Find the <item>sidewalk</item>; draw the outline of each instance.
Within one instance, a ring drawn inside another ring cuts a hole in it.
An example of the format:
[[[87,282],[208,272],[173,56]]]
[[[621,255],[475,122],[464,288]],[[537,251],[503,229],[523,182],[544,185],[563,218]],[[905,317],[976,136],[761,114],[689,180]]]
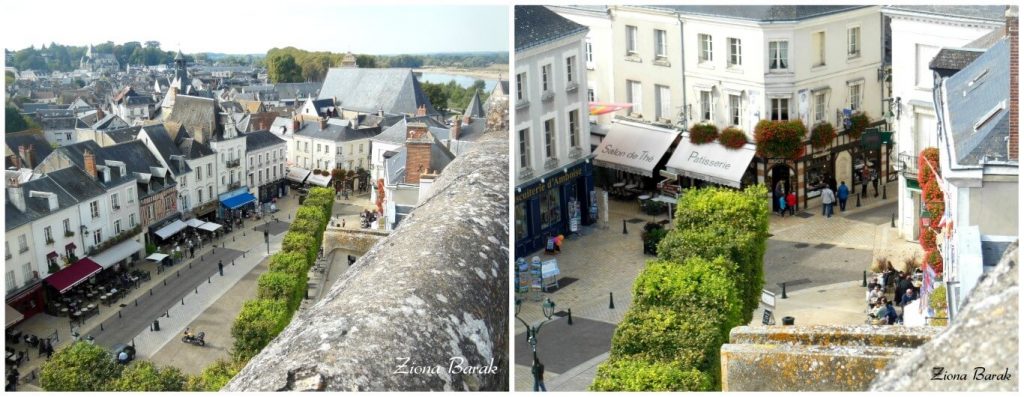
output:
[[[263,239],[263,233],[253,229],[262,227],[264,223],[249,221],[244,229],[238,229],[196,253],[195,259],[185,261],[157,274],[157,264],[142,260],[135,268],[152,271],[152,279],[129,292],[122,300],[109,307],[101,306],[99,315],[93,316],[80,327],[82,335],[93,335],[99,344],[107,348],[103,341],[109,339],[106,333],[123,333],[127,330],[120,324],[127,319],[136,322],[141,319],[117,318],[119,311],[126,312],[129,308],[162,311],[168,311],[172,316],[159,318],[161,332],[151,332],[148,325],[153,319],[143,319],[142,332],[133,336],[139,358],[147,358],[181,333],[186,325],[227,291],[266,256],[266,246]],[[225,260],[225,276],[209,276],[209,283],[198,280],[194,286],[187,286],[188,293],[184,294],[185,305],[164,304],[164,301],[181,301],[179,296],[167,297],[183,287],[172,288],[180,272],[183,279],[188,273],[190,263],[196,271],[203,270],[211,274],[218,273],[210,255],[222,257],[231,252],[246,252],[246,257],[235,258],[235,266]],[[67,319],[43,314],[39,314],[19,325],[18,329],[44,338],[56,331],[60,339],[54,343],[54,349],[59,350],[71,342],[70,331]],[[277,202],[281,210],[276,216],[284,223],[298,207],[297,196],[293,196]],[[31,351],[32,360],[19,367],[24,382],[38,383],[38,379],[29,380],[30,374],[41,366],[43,359],[36,359],[36,351]],[[271,234],[271,253],[278,249],[284,233]],[[131,343],[133,338],[126,336],[109,343]],[[213,268],[196,268],[201,263],[213,264]],[[156,308],[145,306],[157,301]],[[139,307],[134,306],[137,299]]]

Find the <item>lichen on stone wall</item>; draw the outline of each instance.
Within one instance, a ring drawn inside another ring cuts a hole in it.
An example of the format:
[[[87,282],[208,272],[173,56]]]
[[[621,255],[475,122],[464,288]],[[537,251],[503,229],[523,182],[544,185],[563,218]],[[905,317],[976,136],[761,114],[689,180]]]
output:
[[[434,182],[428,196],[392,234],[369,249],[318,303],[302,313],[224,388],[229,391],[329,390],[336,391],[399,390],[508,390],[508,235],[508,132],[489,132],[473,148],[452,161]]]

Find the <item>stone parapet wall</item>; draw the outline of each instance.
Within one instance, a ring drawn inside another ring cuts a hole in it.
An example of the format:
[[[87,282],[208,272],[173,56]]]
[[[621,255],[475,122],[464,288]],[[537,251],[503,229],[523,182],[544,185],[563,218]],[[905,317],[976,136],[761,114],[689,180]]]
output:
[[[472,149],[456,158],[438,177],[424,201],[389,236],[370,248],[316,305],[299,315],[223,389],[227,391],[329,390],[334,391],[399,390],[508,390],[509,364],[508,307],[509,167],[508,132],[489,132]]]

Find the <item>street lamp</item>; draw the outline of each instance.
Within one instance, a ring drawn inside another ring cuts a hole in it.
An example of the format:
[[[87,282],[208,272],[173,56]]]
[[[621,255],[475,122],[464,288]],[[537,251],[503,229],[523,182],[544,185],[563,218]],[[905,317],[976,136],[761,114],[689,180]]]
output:
[[[515,317],[526,327],[526,331],[527,342],[530,344],[534,360],[537,360],[537,336],[542,326],[551,320],[554,315],[556,304],[548,298],[541,304],[543,313],[546,320],[542,321],[535,326],[531,326],[519,316],[522,302],[522,298],[517,298],[516,300]]]

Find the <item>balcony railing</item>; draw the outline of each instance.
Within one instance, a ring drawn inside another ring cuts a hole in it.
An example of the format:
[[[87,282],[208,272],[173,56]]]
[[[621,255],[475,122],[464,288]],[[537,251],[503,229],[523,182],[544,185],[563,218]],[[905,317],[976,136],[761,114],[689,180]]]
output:
[[[908,179],[917,180],[918,176],[917,160],[917,156],[904,152],[899,154],[897,164],[893,164],[896,170],[902,173],[904,177]]]
[[[240,181],[234,181],[236,182],[231,182],[228,186],[228,188],[229,190],[238,188],[242,185],[240,185]]]
[[[226,164],[227,167],[230,168],[234,168],[239,166],[240,165],[240,161],[239,159],[236,159],[232,160],[228,160]]]

